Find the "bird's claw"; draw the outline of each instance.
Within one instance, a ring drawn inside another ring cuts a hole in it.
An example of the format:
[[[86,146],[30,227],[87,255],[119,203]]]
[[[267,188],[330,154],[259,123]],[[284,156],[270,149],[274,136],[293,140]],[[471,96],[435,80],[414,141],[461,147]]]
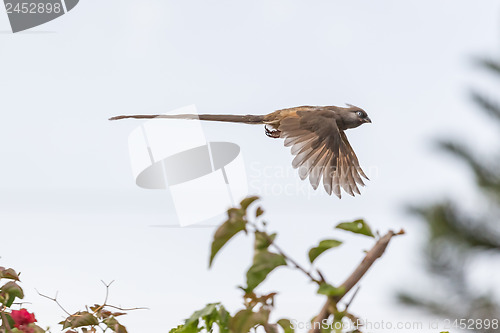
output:
[[[275,138],[280,138],[281,131],[277,130],[270,130],[266,125],[265,128],[265,133],[268,137]]]

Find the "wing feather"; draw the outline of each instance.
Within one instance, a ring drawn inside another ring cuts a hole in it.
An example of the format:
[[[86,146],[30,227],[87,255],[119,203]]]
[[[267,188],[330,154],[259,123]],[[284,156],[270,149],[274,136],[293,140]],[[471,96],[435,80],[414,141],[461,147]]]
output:
[[[292,166],[299,169],[299,175],[302,180],[309,178],[312,188],[316,190],[322,180],[325,191],[330,195],[334,193],[341,199],[341,189],[353,196],[361,193],[357,185],[364,186],[363,178],[368,179],[360,166],[357,158],[343,130],[338,129],[334,111],[319,109],[311,111],[298,111],[296,115],[288,117],[282,120],[278,128],[281,132],[281,137],[285,139],[285,146],[291,146],[291,152],[295,156],[292,162]]]

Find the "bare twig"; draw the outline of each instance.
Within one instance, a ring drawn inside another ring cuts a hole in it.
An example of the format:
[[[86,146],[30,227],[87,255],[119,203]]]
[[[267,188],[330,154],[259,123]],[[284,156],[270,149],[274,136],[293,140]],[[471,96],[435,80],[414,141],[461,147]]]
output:
[[[58,292],[56,292],[56,294],[54,298],[48,296],[40,293],[37,289],[35,289],[38,294],[43,297],[53,301],[69,316],[71,316],[71,314],[58,302],[57,297]]]
[[[121,311],[126,311],[143,310],[150,310],[150,308],[144,307],[127,308],[123,308],[107,304],[106,303],[105,307],[113,308],[117,309]]]
[[[25,304],[33,304],[30,302],[15,302],[11,304],[14,305],[19,305],[21,307]]]
[[[105,300],[104,299],[103,305],[106,305],[108,298],[109,292],[109,288],[114,281],[114,280],[112,281],[108,284],[106,284],[102,279],[101,281],[104,285],[106,287],[106,291]]]
[[[101,282],[105,285],[106,289],[106,294],[104,302],[104,304],[100,305],[98,308],[93,311],[94,314],[106,307],[117,309],[121,311],[146,310],[149,310],[149,308],[142,307],[128,308],[123,308],[107,304],[106,303],[108,299],[109,292],[109,288],[114,281],[112,281],[108,284],[101,280]],[[76,316],[71,314],[66,310],[62,306],[58,301],[57,298],[57,292],[54,298],[48,296],[40,293],[39,291],[35,289],[39,295],[53,301],[69,316]],[[87,310],[88,312],[88,307]]]
[[[348,303],[347,303],[345,308],[344,310],[346,313],[348,309],[355,298],[361,287],[359,285],[354,292],[351,298]]]
[[[109,294],[109,288],[114,281],[114,280],[107,284],[102,280],[101,281],[104,285],[106,289],[105,299],[104,300],[103,304],[94,310],[93,313],[97,313],[98,312],[106,306],[107,306],[107,302]]]
[[[320,276],[320,281],[322,282],[326,282],[325,278],[324,277],[324,276],[319,269],[316,269],[317,274]]]
[[[323,320],[326,320],[331,314],[331,308],[337,304],[359,281],[366,273],[376,260],[382,256],[392,237],[404,234],[404,230],[397,233],[390,231],[378,240],[371,250],[366,253],[365,257],[350,276],[342,283],[341,288],[344,288],[344,292],[342,295],[328,298],[320,312],[315,318],[312,324],[312,328],[308,333],[320,333]]]

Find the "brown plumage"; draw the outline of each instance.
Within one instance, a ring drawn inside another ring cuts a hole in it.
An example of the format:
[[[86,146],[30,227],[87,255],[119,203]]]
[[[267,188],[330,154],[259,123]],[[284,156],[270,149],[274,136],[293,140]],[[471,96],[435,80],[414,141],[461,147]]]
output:
[[[349,104],[348,107],[324,106],[303,106],[279,110],[266,115],[192,115],[188,114],[174,115],[145,115],[117,116],[109,119],[116,120],[128,118],[145,119],[157,118],[178,119],[197,119],[201,120],[253,124],[263,124],[272,128],[270,131],[266,126],[266,135],[275,138],[283,138],[285,146],[291,146],[291,152],[295,157],[292,163],[293,167],[299,169],[299,175],[302,180],[308,178],[313,188],[317,189],[321,180],[324,188],[329,195],[333,193],[341,199],[341,188],[350,195],[360,194],[358,185],[364,186],[362,178],[368,179],[360,166],[355,153],[350,144],[344,131],[371,122],[365,111]]]

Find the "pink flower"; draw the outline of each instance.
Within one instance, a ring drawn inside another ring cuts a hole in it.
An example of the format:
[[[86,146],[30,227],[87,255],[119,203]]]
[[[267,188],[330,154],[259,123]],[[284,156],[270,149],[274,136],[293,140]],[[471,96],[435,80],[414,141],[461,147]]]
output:
[[[32,323],[36,322],[35,316],[33,313],[29,313],[26,309],[21,309],[19,310],[12,310],[10,314],[15,323],[15,327],[21,331],[25,333],[31,333],[35,331],[32,327],[28,327],[29,324]]]

